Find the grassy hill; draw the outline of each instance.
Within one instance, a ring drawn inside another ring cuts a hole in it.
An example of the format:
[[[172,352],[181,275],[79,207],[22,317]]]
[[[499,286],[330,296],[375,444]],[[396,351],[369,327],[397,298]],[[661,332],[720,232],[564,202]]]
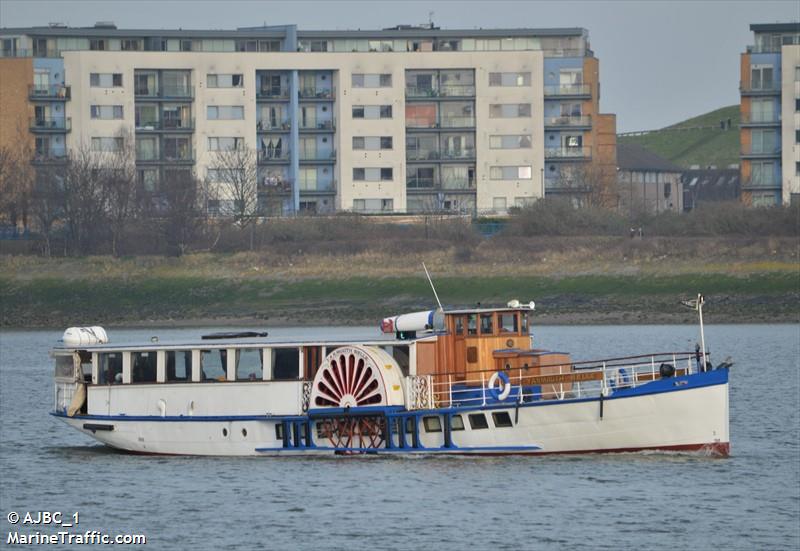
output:
[[[632,143],[637,144],[678,165],[687,168],[693,165],[707,166],[714,165],[720,169],[732,164],[739,163],[739,133],[740,113],[738,104],[719,109],[649,133],[638,135],[618,136],[619,143]],[[719,123],[730,120],[730,126],[723,129]]]

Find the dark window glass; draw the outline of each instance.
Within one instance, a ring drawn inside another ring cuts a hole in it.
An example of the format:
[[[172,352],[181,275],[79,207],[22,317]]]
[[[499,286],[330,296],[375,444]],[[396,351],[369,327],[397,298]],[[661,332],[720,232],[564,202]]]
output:
[[[152,383],[156,382],[157,359],[157,354],[154,350],[147,352],[135,352],[131,354],[132,374],[132,382],[137,383]]]
[[[290,380],[299,378],[299,348],[279,348],[272,351],[273,365],[273,380]]]
[[[513,425],[510,416],[508,412],[503,411],[501,412],[493,412],[492,416],[495,427],[501,428],[504,427],[512,427]]]
[[[473,430],[486,429],[488,428],[488,423],[484,414],[480,413],[478,414],[469,414],[469,419],[470,425]]]
[[[481,335],[489,335],[493,334],[493,323],[492,318],[493,318],[492,314],[481,314]]]

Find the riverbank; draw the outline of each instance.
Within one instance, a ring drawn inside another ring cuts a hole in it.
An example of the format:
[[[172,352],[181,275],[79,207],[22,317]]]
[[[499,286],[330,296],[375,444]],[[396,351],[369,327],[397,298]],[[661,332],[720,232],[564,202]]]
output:
[[[800,318],[800,292],[796,241],[790,238],[738,239],[656,239],[640,242],[616,238],[550,239],[546,241],[517,241],[512,247],[487,240],[470,249],[468,256],[459,246],[413,254],[387,250],[349,254],[287,253],[196,254],[177,259],[159,257],[46,259],[26,256],[0,256],[0,322],[4,328],[60,327],[91,324],[114,326],[176,326],[205,325],[254,326],[375,324],[384,316],[436,306],[420,265],[426,261],[444,305],[503,304],[513,298],[536,301],[536,319],[540,324],[572,324],[693,323],[696,315],[678,303],[703,291],[707,298],[706,317],[707,323],[797,323]]]

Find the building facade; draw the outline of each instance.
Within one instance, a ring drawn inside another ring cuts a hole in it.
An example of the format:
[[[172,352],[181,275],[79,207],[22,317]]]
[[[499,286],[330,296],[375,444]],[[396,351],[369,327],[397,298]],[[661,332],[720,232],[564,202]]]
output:
[[[754,42],[741,57],[741,160],[740,164],[742,201],[753,206],[787,204],[800,198],[800,23],[754,24],[749,27],[754,34]]]
[[[27,80],[27,115],[37,164],[62,162],[69,148],[86,147],[104,153],[133,145],[140,185],[155,192],[181,174],[192,174],[220,192],[218,197],[209,196],[209,210],[215,211],[234,199],[221,192],[227,172],[217,168],[220,152],[236,147],[252,151],[259,211],[268,215],[307,211],[503,213],[547,195],[568,195],[578,204],[601,188],[612,187],[616,164],[615,116],[599,114],[599,61],[593,56],[585,29],[444,30],[431,26],[403,26],[376,31],[298,31],[294,26],[245,28],[233,31],[121,30],[108,23],[89,28],[45,27],[0,30],[3,57],[0,68],[6,75],[6,63],[23,61],[30,70],[13,78]]]
[[[680,213],[684,211],[683,196],[682,169],[676,165],[636,144],[619,144],[618,151],[617,191],[619,209],[630,214],[656,214],[667,211]]]

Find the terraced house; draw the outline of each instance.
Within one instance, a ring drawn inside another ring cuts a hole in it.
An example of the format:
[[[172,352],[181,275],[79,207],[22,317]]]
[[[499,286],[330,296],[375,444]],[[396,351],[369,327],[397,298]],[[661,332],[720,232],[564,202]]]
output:
[[[754,42],[741,57],[741,163],[742,200],[753,206],[787,204],[800,200],[800,23],[754,24],[749,27],[754,34]]]
[[[134,146],[138,179],[144,188],[156,194],[181,176],[193,175],[211,185],[206,207],[214,213],[239,200],[224,191],[226,181],[252,171],[254,204],[259,213],[275,215],[304,211],[323,213],[344,210],[375,213],[468,212],[503,212],[547,195],[566,195],[578,203],[600,200],[614,184],[616,164],[615,116],[599,113],[599,64],[590,47],[585,28],[445,30],[431,25],[403,26],[371,31],[302,31],[293,26],[241,28],[234,30],[123,30],[107,22],[84,29],[60,25],[2,30],[1,80],[17,85],[10,93],[14,116],[29,132],[38,166],[61,162],[72,147],[87,146],[100,152]],[[219,168],[219,158],[230,150],[254,152],[248,166],[235,171]]]

